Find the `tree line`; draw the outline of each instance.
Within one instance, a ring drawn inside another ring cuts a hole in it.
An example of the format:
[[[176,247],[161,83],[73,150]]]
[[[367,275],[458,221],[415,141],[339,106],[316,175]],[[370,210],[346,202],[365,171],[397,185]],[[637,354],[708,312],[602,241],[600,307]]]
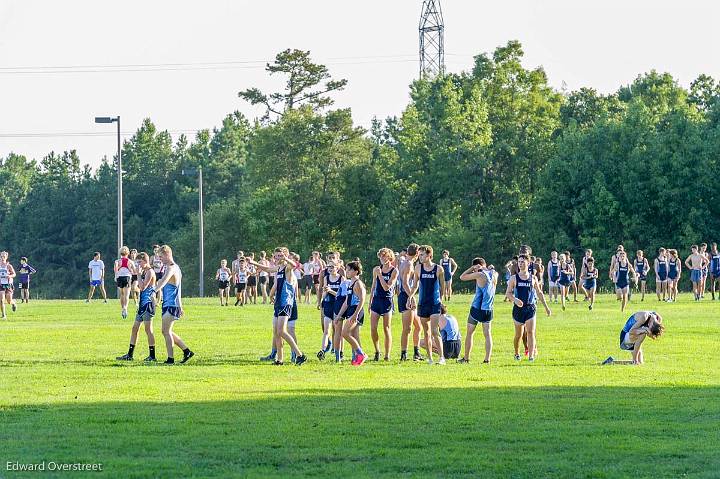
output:
[[[184,294],[197,292],[199,259],[198,244],[197,177],[183,175],[184,170],[204,168],[206,293],[215,291],[214,273],[220,258],[233,258],[237,250],[260,251],[284,245],[306,257],[312,250],[335,250],[373,264],[375,251],[386,245],[397,250],[412,241],[449,250],[461,267],[480,254],[499,268],[526,242],[546,261],[551,250],[592,248],[602,268],[620,243],[630,252],[642,248],[651,260],[661,245],[688,252],[690,244],[715,241],[719,230],[720,186],[717,180],[720,148],[720,87],[715,79],[702,74],[686,90],[669,74],[652,71],[639,75],[632,83],[604,96],[591,88],[568,92],[552,89],[543,68],[525,69],[521,44],[512,41],[492,52],[476,55],[472,70],[411,83],[411,100],[399,116],[373,121],[369,131],[354,124],[350,109],[333,109],[333,93],[346,88],[346,79],[334,79],[326,67],[313,62],[308,51],[284,50],[265,69],[287,81],[282,92],[263,92],[254,87],[239,92],[240,99],[265,108],[266,114],[252,121],[237,111],[227,115],[218,129],[200,131],[192,140],[183,135],[176,142],[147,118],[122,148],[126,245],[147,251],[156,243],[171,243],[185,276]],[[0,224],[4,235],[1,247],[11,252],[11,262],[25,255],[37,270],[32,292],[47,298],[80,298],[87,282],[87,264],[95,250],[102,253],[108,267],[116,256],[116,162],[105,159],[95,171],[83,165],[74,150],[49,154],[38,162],[15,152],[0,160]]]

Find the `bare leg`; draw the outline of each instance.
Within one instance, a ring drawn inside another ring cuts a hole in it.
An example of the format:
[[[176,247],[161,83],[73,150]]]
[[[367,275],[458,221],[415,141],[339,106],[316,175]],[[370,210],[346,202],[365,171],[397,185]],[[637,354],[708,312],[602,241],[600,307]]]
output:
[[[385,354],[384,359],[389,360],[391,352],[392,343],[391,320],[392,316],[392,312],[383,315],[383,324],[385,340],[384,345]]]
[[[525,324],[525,330],[527,331],[528,341],[528,348],[530,352],[529,355],[529,360],[534,360],[536,352],[535,343],[536,343],[535,332],[536,334],[535,325],[536,323],[535,318],[528,320]]]
[[[465,342],[465,353],[463,357],[466,361],[469,361],[471,352],[473,347],[473,340],[476,327],[476,324],[468,322],[467,325],[466,335]]]
[[[371,337],[375,352],[377,356],[379,353],[379,336],[378,331],[379,315],[375,312],[371,310]]]
[[[485,356],[484,361],[489,363],[492,355],[492,350],[493,344],[491,330],[491,322],[490,321],[482,323],[484,338],[485,336]]]
[[[519,348],[520,340],[524,332],[524,324],[519,323],[514,321],[515,333],[513,340],[514,352],[517,359],[519,356]]]
[[[425,318],[419,317],[421,322],[423,330],[423,334],[425,341],[425,345],[428,361],[432,363],[433,359],[431,344],[432,345],[431,329],[430,322],[430,318]]]

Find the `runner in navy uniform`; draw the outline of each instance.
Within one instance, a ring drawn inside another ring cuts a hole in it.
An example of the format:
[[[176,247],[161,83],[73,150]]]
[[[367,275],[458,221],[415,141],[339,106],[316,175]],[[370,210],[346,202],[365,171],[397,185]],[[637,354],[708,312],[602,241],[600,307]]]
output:
[[[679,257],[676,249],[670,249],[668,251],[670,255],[668,262],[668,283],[669,295],[668,302],[673,302],[677,300],[678,286],[682,271],[682,262]]]
[[[442,258],[440,262],[444,272],[445,288],[443,291],[443,296],[445,301],[450,301],[452,294],[452,280],[455,273],[457,269],[457,264],[454,259],[450,257],[448,249],[442,252]]]
[[[720,287],[720,252],[718,249],[717,243],[713,242],[711,246],[710,261],[709,272],[711,276],[711,284],[712,300],[715,300],[715,296],[716,286]],[[717,290],[720,292],[720,289]],[[719,296],[720,299],[720,293]]]
[[[564,253],[560,255],[559,259],[560,269],[560,275],[558,281],[560,287],[561,305],[563,312],[566,308],[565,303],[568,297],[571,281],[572,273],[571,266],[568,264],[566,255]]]
[[[630,286],[630,276],[632,276],[634,281],[637,274],[631,264],[628,260],[625,251],[620,251],[618,261],[615,262],[615,269],[613,272],[613,276],[617,293],[621,295],[621,311],[624,311],[626,305],[628,300],[628,295]]]
[[[646,292],[647,275],[650,269],[648,261],[646,257],[644,257],[644,253],[641,249],[636,252],[636,257],[633,262],[634,267],[636,274],[636,286],[639,282],[639,286],[641,295],[641,301],[644,301],[644,297]]]
[[[527,337],[529,354],[528,359],[533,362],[537,354],[536,345],[536,301],[539,296],[547,315],[551,316],[551,311],[546,302],[543,292],[540,288],[536,278],[528,271],[529,261],[529,256],[521,253],[518,257],[518,266],[519,272],[511,277],[507,286],[506,295],[513,304],[512,314],[515,327],[514,348],[516,360],[520,361],[519,348],[520,341],[523,334],[523,330],[527,330]]]
[[[370,310],[371,314],[371,336],[375,350],[374,361],[379,361],[380,352],[379,349],[379,342],[378,325],[380,317],[382,317],[384,334],[384,360],[389,361],[392,344],[391,323],[393,308],[393,301],[394,289],[398,276],[398,269],[391,265],[394,258],[394,252],[388,248],[383,248],[378,251],[377,255],[381,264],[373,269],[373,273]]]
[[[546,270],[548,274],[549,296],[550,301],[558,302],[559,285],[558,281],[560,277],[560,264],[557,251],[551,251],[551,258],[548,262]]]
[[[656,292],[658,301],[665,301],[669,293],[668,284],[668,257],[666,251],[666,249],[661,247],[658,251],[658,256],[654,261],[654,268],[656,279]]]
[[[288,321],[292,320],[294,307],[296,306],[297,282],[293,270],[299,265],[292,258],[288,249],[284,247],[279,247],[275,249],[273,257],[275,266],[265,266],[251,260],[247,261],[260,270],[275,274],[274,288],[275,292],[273,324],[276,358],[274,362],[275,365],[283,365],[284,355],[283,340],[288,343],[295,355],[295,364],[300,365],[307,361],[307,357],[300,350],[294,338],[288,331]]]
[[[419,258],[419,263],[415,268],[416,283],[413,287],[408,302],[411,307],[415,307],[414,293],[419,290],[419,296],[417,302],[417,313],[423,327],[429,364],[433,364],[432,345],[435,343],[440,345],[438,365],[445,365],[445,360],[442,349],[442,341],[439,326],[441,311],[441,293],[444,289],[444,274],[440,265],[433,263],[433,248],[427,244],[418,248]]]
[[[592,310],[594,305],[597,286],[598,271],[595,267],[593,258],[589,258],[586,263],[581,274],[582,287],[590,303],[588,309]]]
[[[322,279],[323,287],[322,293],[318,298],[317,306],[321,313],[322,319],[323,333],[320,350],[317,354],[318,359],[323,360],[327,352],[332,348],[333,342],[329,339],[330,330],[335,314],[335,305],[339,290],[344,278],[338,273],[335,262],[329,262],[323,273],[324,278]],[[334,338],[336,344],[339,342]]]
[[[351,282],[348,288],[348,294],[344,305],[340,310],[339,314],[345,317],[346,321],[343,327],[343,338],[350,344],[353,351],[353,359],[351,363],[354,366],[360,366],[366,361],[367,356],[362,350],[359,339],[359,329],[364,323],[364,305],[366,294],[365,284],[359,278],[362,273],[362,267],[359,260],[348,262],[346,270],[348,278]]]
[[[642,347],[643,342],[648,336],[652,339],[656,339],[662,335],[664,331],[664,327],[662,323],[662,318],[658,313],[649,311],[642,311],[632,314],[620,332],[620,349],[630,351],[632,351],[632,360],[615,360],[611,355],[601,364],[605,365],[620,364],[631,364],[636,365],[643,364],[644,358]]]

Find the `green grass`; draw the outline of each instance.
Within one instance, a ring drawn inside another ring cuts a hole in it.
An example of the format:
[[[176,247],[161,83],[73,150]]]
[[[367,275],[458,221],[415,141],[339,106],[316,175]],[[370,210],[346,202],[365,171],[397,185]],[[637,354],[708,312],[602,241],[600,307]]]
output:
[[[416,363],[369,363],[359,368],[315,360],[320,338],[317,309],[301,306],[298,336],[311,361],[303,366],[271,367],[256,360],[269,349],[271,309],[265,306],[219,308],[214,300],[186,300],[186,315],[175,328],[198,355],[187,365],[168,366],[117,363],[113,358],[126,352],[131,321],[120,319],[117,302],[35,301],[0,323],[0,477],[50,477],[54,474],[6,472],[6,462],[35,463],[44,461],[103,463],[102,473],[64,473],[97,477],[317,477],[490,477],[513,478],[720,477],[720,379],[718,355],[720,304],[692,302],[686,293],[677,304],[661,304],[651,299],[629,305],[629,311],[655,307],[665,318],[666,336],[645,344],[645,366],[598,366],[606,356],[630,357],[618,349],[618,333],[628,315],[611,296],[603,296],[592,313],[581,303],[539,319],[539,360],[534,364],[512,360],[512,325],[508,304],[498,303],[493,324],[495,344],[493,363],[482,366],[482,334],[478,333],[473,363],[442,367]],[[454,297],[449,310],[464,324],[470,296]],[[148,345],[142,330],[135,357],[145,357]],[[399,316],[393,325],[396,359],[399,354]],[[372,349],[368,325],[362,333],[365,350]],[[157,322],[158,358],[166,357]]]

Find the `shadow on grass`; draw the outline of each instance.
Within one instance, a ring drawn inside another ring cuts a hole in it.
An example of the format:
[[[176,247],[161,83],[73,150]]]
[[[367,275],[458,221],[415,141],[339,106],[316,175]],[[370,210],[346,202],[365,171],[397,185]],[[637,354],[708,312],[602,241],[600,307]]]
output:
[[[509,477],[588,477],[716,477],[720,464],[717,448],[720,441],[720,388],[716,387],[547,387],[539,388],[488,388],[378,389],[344,391],[304,390],[260,399],[183,402],[115,402],[0,408],[0,477],[19,477],[23,475],[5,471],[6,461],[30,462],[103,462],[104,470],[98,477],[168,477],[172,474],[202,477],[254,476],[336,476]]]

